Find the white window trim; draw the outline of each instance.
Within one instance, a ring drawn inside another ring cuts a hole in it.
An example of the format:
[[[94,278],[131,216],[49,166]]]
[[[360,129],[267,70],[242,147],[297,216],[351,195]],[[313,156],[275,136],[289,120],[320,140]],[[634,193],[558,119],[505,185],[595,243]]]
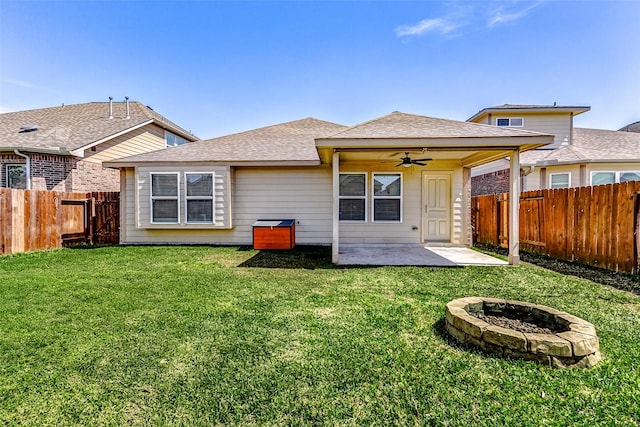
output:
[[[496,117],[495,120],[496,120],[495,124],[496,126],[505,127],[524,127],[524,117]],[[508,120],[509,125],[503,126],[498,125],[498,120]],[[515,119],[518,119],[522,121],[520,125],[513,125],[511,121]]]
[[[368,218],[369,192],[368,187],[369,177],[367,172],[348,172],[340,172],[339,175],[363,175],[365,179],[364,188],[365,192],[364,196],[342,196],[339,194],[338,195],[339,200],[344,199],[364,199],[365,206],[364,207],[364,220],[339,220],[339,222],[344,223],[367,223],[369,219]],[[339,190],[338,188],[338,194]]]
[[[149,189],[150,203],[149,207],[150,219],[150,223],[153,224],[165,225],[168,224],[180,224],[181,220],[180,211],[181,211],[180,202],[180,172],[149,172]],[[153,200],[177,200],[178,205],[177,208],[177,222],[155,222],[153,219]],[[153,196],[153,175],[175,175],[177,180],[177,196]]]
[[[187,143],[187,140],[184,138],[172,132],[165,130],[165,147],[175,147],[181,145],[183,145]],[[173,136],[175,139],[177,143],[178,140],[182,140],[183,142],[182,144],[170,145],[168,145],[167,140],[167,136],[168,134]]]
[[[571,172],[559,172],[555,173],[550,173],[549,176],[549,189],[554,189],[571,188],[571,182],[572,184],[571,177]],[[568,177],[568,186],[566,187],[553,187],[553,177],[560,175],[567,175]]]
[[[24,168],[25,172],[25,176],[28,172],[27,163],[8,163],[10,164],[5,164],[5,185],[9,188],[16,188],[14,187],[10,187],[9,184],[9,168],[12,167],[20,167]],[[25,189],[29,189],[28,180],[29,182],[29,178],[27,175],[26,180],[26,185]]]
[[[185,219],[185,224],[215,224],[215,172],[207,172],[185,171],[184,174],[184,197]],[[187,185],[188,185],[187,178],[188,174],[208,175],[212,175],[212,196],[188,196]],[[212,200],[212,222],[196,221],[188,221],[188,200]]]
[[[636,171],[631,170],[619,171],[603,170],[600,170],[596,171],[591,171],[590,174],[590,185],[593,186],[593,178],[595,174],[602,173],[609,173],[614,174],[614,183],[621,183],[620,179],[622,174],[629,173],[640,174],[640,171],[636,170]],[[608,185],[606,184],[596,184],[599,185]]]
[[[403,207],[404,181],[402,172],[372,172],[371,183],[371,222],[380,223],[403,223]],[[375,176],[377,175],[399,175],[400,179],[400,196],[376,196],[374,189]],[[400,203],[399,221],[389,220],[375,220],[375,203],[374,203],[376,199],[398,199]]]

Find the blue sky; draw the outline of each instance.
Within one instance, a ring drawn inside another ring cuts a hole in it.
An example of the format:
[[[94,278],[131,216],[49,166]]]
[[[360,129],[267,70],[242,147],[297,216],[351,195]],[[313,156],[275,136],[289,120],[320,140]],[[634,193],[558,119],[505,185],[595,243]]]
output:
[[[391,1],[23,1],[0,0],[0,112],[95,101],[124,100],[124,96],[143,102],[200,137],[207,138],[311,116],[349,126],[395,111],[461,120],[465,120],[484,107],[507,103],[589,105],[593,110],[576,118],[575,126],[617,129],[640,118],[640,1]]]

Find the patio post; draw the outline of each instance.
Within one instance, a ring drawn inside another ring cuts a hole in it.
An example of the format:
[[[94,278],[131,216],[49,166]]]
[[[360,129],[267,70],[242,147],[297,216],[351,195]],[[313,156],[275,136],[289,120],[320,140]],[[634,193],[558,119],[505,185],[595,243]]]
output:
[[[508,239],[509,251],[508,260],[510,265],[519,265],[519,203],[521,187],[519,148],[512,151],[510,158],[510,182],[509,205],[509,241]]]
[[[333,199],[332,220],[332,263],[337,264],[339,263],[339,165],[340,158],[339,151],[335,150],[334,149],[332,157],[332,195]]]

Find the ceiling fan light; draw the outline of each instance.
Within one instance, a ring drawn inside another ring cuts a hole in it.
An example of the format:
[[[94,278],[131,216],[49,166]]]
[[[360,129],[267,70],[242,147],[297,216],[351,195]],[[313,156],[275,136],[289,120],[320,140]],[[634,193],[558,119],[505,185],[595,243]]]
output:
[[[404,167],[410,167],[411,165],[411,163],[409,162],[403,162],[402,165]]]

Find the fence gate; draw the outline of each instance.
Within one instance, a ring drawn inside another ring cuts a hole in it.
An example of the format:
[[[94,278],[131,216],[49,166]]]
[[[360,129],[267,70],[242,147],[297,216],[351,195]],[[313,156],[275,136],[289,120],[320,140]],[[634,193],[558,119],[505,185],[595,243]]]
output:
[[[92,199],[64,199],[60,201],[63,212],[63,217],[68,219],[64,223],[65,232],[61,234],[62,245],[67,246],[77,244],[93,244],[93,224]]]
[[[93,236],[94,244],[119,244],[119,222],[120,204],[119,193],[92,193],[92,199],[95,201],[93,205],[94,212],[93,221]]]

